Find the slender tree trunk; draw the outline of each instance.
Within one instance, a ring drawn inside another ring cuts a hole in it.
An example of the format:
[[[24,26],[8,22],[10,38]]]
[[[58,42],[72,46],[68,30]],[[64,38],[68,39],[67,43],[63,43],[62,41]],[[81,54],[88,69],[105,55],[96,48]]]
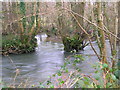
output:
[[[106,49],[105,36],[105,32],[103,30],[99,29],[100,39],[100,44],[101,42],[100,47],[101,51],[100,49],[101,53],[100,51],[101,55],[101,58],[103,63],[107,63],[107,56]],[[98,9],[98,26],[102,28],[103,28],[103,18],[101,10],[101,3],[97,3]]]
[[[8,16],[7,11],[8,13],[7,7],[7,3],[6,2],[2,2],[2,10],[4,19],[2,21],[2,30],[3,28],[2,32],[3,34],[7,34],[8,32],[7,31],[6,24],[8,24]]]
[[[116,45],[117,41],[116,37],[113,37],[112,35],[112,43],[111,41],[112,45],[111,49],[112,47],[111,51],[112,49],[111,53],[113,57],[112,62],[112,68],[114,68],[116,61],[115,63],[116,59],[115,61],[116,57],[116,53],[117,55],[116,51],[117,51]],[[118,16],[117,7],[117,3],[114,4],[115,16],[114,27],[113,34],[117,35],[118,31]]]
[[[100,44],[99,42],[100,48],[99,46],[101,56],[101,60],[102,64],[106,63],[107,65],[107,56],[106,47],[105,36],[105,32],[101,29],[99,29],[99,38]],[[98,19],[98,26],[102,28],[104,28],[103,25],[103,17],[101,9],[101,2],[98,2],[97,5]],[[107,70],[105,67],[103,74],[104,83],[104,87],[106,87],[107,82],[106,77]]]
[[[117,35],[120,39],[120,0],[118,3],[118,33]],[[118,51],[118,68],[120,71],[120,41],[117,41]]]

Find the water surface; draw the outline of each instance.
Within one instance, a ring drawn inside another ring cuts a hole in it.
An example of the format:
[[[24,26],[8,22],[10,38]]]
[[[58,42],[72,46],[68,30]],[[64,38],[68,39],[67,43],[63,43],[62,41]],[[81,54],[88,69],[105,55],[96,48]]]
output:
[[[28,85],[39,84],[38,82],[45,81],[48,77],[49,76],[57,72],[61,67],[64,63],[64,59],[68,56],[72,54],[68,53],[65,53],[63,49],[64,49],[63,44],[59,43],[44,42],[44,41],[46,38],[47,37],[46,34],[41,34],[43,35],[37,35],[36,37],[37,39],[38,47],[36,47],[36,51],[31,53],[25,54],[15,55],[11,55],[9,56],[10,58],[4,56],[2,58],[2,78],[4,83],[8,85],[12,84],[14,77],[16,73],[15,71],[17,67],[20,71],[20,74],[18,75],[16,79],[15,84],[18,85],[22,82],[28,82]],[[84,48],[86,49],[83,51],[78,52],[84,55],[85,60],[83,61],[79,64],[78,65],[81,70],[81,73],[88,74],[93,74],[94,70],[92,67],[93,64],[97,62],[98,62],[98,60],[93,51],[91,47],[88,44],[88,46]],[[93,42],[93,45],[97,51],[98,53],[99,51],[96,42]],[[69,70],[74,70],[74,67],[70,66],[69,65]],[[109,50],[109,44],[108,46],[108,52]],[[13,64],[10,59],[11,58],[13,62]],[[86,56],[87,55],[89,56]]]

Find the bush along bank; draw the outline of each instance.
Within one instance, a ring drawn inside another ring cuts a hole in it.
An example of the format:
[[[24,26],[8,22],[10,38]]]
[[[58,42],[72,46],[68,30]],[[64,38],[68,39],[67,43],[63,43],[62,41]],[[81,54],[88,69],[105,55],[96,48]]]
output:
[[[62,37],[62,40],[64,45],[64,49],[66,52],[70,52],[74,50],[76,50],[78,53],[79,50],[83,50],[84,48],[85,47],[89,44],[87,43],[86,43],[84,39],[79,35],[75,34],[77,35],[75,35],[72,37]]]
[[[7,36],[3,36],[2,39],[2,55],[11,54],[17,54],[28,53],[34,51],[36,46],[37,46],[37,41],[35,37],[33,36],[26,35],[22,35],[22,37],[15,35],[5,35]]]

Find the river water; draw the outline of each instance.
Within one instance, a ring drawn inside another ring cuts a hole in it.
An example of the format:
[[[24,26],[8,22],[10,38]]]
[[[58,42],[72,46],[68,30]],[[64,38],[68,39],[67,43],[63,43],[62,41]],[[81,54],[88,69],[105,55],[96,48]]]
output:
[[[36,85],[40,83],[39,82],[46,80],[47,78],[58,71],[64,63],[64,59],[68,56],[72,54],[68,53],[65,53],[63,49],[64,49],[63,44],[59,43],[45,42],[46,36],[47,38],[46,34],[41,34],[43,35],[38,35],[36,36],[38,45],[38,47],[36,47],[36,51],[31,53],[25,54],[15,55],[11,55],[8,57],[3,56],[2,59],[2,81],[5,83],[3,84],[10,85],[16,83],[15,84],[16,85],[20,85],[21,82],[25,83],[26,81],[29,87],[34,84]],[[93,51],[91,47],[88,44],[88,46],[84,48],[86,49],[83,51],[78,52],[81,53],[83,55],[87,55],[89,56],[84,56],[85,60],[83,61],[79,64],[79,68],[81,69],[81,73],[90,74],[91,74],[95,71],[94,70],[92,67],[92,65],[96,62],[98,62],[98,60]],[[13,82],[15,77],[16,71],[15,73],[16,68],[20,70],[19,76],[18,74],[15,81],[14,83]],[[93,42],[93,45],[97,51],[99,51],[97,46],[96,42]],[[69,70],[74,70],[73,66],[69,67]],[[110,50],[108,47],[110,46],[107,46],[108,50]]]

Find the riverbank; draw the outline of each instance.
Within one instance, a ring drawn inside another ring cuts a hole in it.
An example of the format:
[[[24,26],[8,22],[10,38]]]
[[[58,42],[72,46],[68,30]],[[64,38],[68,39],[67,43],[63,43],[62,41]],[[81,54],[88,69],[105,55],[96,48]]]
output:
[[[59,36],[50,36],[52,37],[47,37],[45,41],[48,42],[50,41],[54,43],[62,43],[62,38]]]
[[[15,87],[19,86],[22,82],[23,84],[19,87],[23,88],[25,84],[27,88],[35,87],[39,87],[39,85],[42,89],[42,85],[40,85],[40,82],[48,81],[48,83],[49,85],[47,86],[46,87],[51,87],[52,89],[53,85],[54,85],[55,88],[57,86],[53,83],[50,84],[49,83],[49,76],[50,76],[52,81],[55,80],[60,80],[60,84],[62,84],[66,82],[66,78],[63,77],[69,76],[72,71],[74,72],[76,69],[78,70],[85,75],[90,75],[90,77],[95,78],[97,78],[97,76],[95,76],[95,68],[92,67],[98,64],[95,63],[99,62],[92,49],[90,45],[86,46],[84,51],[80,51],[78,56],[72,57],[76,54],[72,53],[64,52],[64,48],[63,44],[59,43],[54,43],[41,41],[41,42],[37,42],[38,44],[37,48],[36,46],[36,51],[32,53],[26,53],[18,55],[14,55],[14,54],[8,56],[10,57],[4,56],[2,58],[2,79],[6,86],[10,86],[12,81],[14,81],[14,77],[16,74],[16,68],[20,71],[18,77],[17,75],[16,80],[14,83]],[[92,43],[95,48],[98,53],[99,51],[99,50],[96,42],[92,42]],[[107,40],[107,52],[109,52],[110,47]],[[40,35],[37,35],[36,37],[38,41],[40,40]],[[76,59],[77,57],[81,58],[85,58],[82,61],[78,59]],[[58,78],[53,78],[54,74],[57,74]],[[43,35],[42,37],[43,39],[41,40],[45,40],[46,35]],[[75,76],[80,75],[79,73],[75,73]],[[65,73],[61,72],[61,68],[62,70],[63,68]],[[73,77],[73,78],[69,79],[71,80],[74,78],[76,79],[79,77]],[[92,83],[89,81],[85,81],[85,83]],[[64,60],[68,59],[68,63]],[[59,82],[54,82],[57,83],[59,84]],[[11,61],[12,59],[13,63]],[[70,60],[71,63],[69,63]],[[77,66],[77,68],[74,67]],[[61,78],[63,78],[65,79],[61,79]],[[49,86],[51,85],[52,84],[52,86]],[[65,66],[66,64],[66,68]],[[98,72],[97,70],[96,72]],[[44,85],[44,89],[45,87]],[[109,55],[110,57],[110,54]]]
[[[3,35],[2,38],[2,47],[0,48],[2,48],[1,52],[2,50],[2,55],[13,54],[19,54],[33,52],[34,51],[36,46],[37,46],[37,39],[36,41],[35,37],[32,36],[31,38],[29,35],[22,35],[22,38],[21,36],[10,34],[12,35]]]

